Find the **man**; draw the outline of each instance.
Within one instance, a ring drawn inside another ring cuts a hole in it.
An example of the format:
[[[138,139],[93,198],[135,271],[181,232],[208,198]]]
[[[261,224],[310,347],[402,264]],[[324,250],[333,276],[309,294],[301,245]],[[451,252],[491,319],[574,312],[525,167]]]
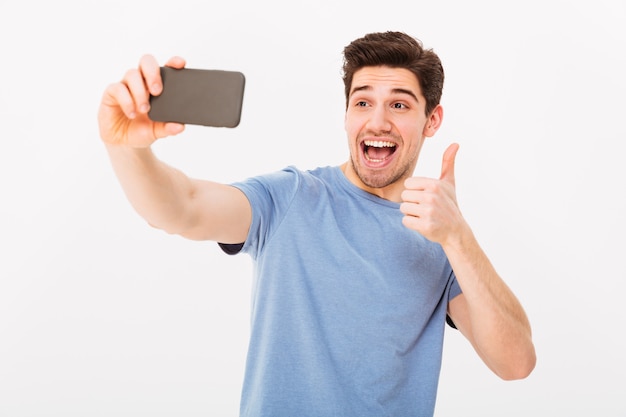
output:
[[[162,89],[158,64],[152,56],[143,56],[137,69],[129,70],[121,82],[110,85],[104,93],[99,113],[100,132],[116,173],[132,205],[152,226],[193,239],[215,241],[228,253],[247,253],[255,261],[251,333],[241,405],[241,416],[433,416],[446,320],[466,337],[487,366],[504,380],[525,378],[536,365],[530,326],[522,306],[494,269],[459,211],[455,196],[454,162],[459,145],[453,144],[444,153],[440,179],[412,177],[424,139],[434,135],[442,123],[443,111],[440,100],[445,75],[438,56],[412,37],[400,32],[371,33],[354,41],[344,49],[345,123],[351,159],[342,165],[302,171],[292,167],[230,185],[194,179],[156,159],[149,146],[159,138],[180,133],[184,125],[153,122],[147,116],[150,94],[158,95]],[[166,65],[176,68],[184,68],[185,61],[175,56]]]

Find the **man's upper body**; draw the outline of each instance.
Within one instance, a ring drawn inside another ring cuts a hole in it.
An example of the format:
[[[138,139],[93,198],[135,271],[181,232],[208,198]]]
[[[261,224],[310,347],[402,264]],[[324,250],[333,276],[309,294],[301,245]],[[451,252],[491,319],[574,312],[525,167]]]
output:
[[[252,256],[254,268],[252,291],[251,335],[241,402],[241,416],[379,416],[384,415],[429,416],[433,414],[442,353],[445,319],[449,300],[460,294],[460,289],[441,246],[403,226],[399,204],[373,195],[353,185],[336,165],[305,171],[290,167],[278,172],[253,178],[233,184],[245,193],[254,209],[249,232],[241,251]],[[237,248],[229,246],[230,254]]]
[[[443,70],[437,56],[414,39],[399,32],[372,33],[354,41],[344,49],[344,79],[346,95],[345,126],[351,158],[339,168],[317,172],[332,189],[321,197],[328,205],[347,195],[359,202],[366,194],[388,208],[393,206],[402,230],[378,211],[355,222],[345,218],[333,225],[324,224],[319,233],[331,228],[332,242],[340,242],[340,225],[350,225],[354,230],[373,228],[377,239],[364,246],[368,233],[353,235],[347,254],[320,252],[326,258],[317,260],[323,267],[352,268],[360,272],[373,258],[378,268],[391,270],[402,265],[415,265],[414,261],[424,256],[423,250],[438,252],[435,273],[430,272],[428,278],[437,288],[436,293],[444,303],[431,309],[441,330],[446,313],[491,370],[504,379],[523,379],[533,370],[536,360],[529,321],[520,303],[496,271],[476,240],[456,203],[454,163],[459,145],[452,144],[444,154],[440,178],[412,177],[425,138],[435,135],[443,120],[443,110],[439,102],[443,85]],[[153,122],[147,116],[150,94],[157,95],[163,90],[158,65],[153,56],[143,56],[137,69],[128,70],[122,81],[109,86],[104,93],[99,113],[100,135],[106,146],[117,176],[132,205],[152,226],[193,239],[218,241],[223,244],[244,244],[244,250],[257,258],[257,274],[270,257],[260,256],[258,250],[272,244],[289,245],[284,239],[260,242],[276,231],[269,224],[277,213],[293,221],[288,210],[274,205],[270,190],[282,190],[274,195],[302,197],[299,192],[285,193],[285,188],[315,183],[315,174],[280,173],[278,180],[268,178],[231,185],[190,178],[156,158],[149,147],[157,139],[180,133],[185,129],[181,124]],[[283,294],[282,284],[267,290],[281,301],[263,303],[263,313],[253,304],[253,315],[262,314],[261,324],[272,326],[285,311],[268,311],[284,302],[290,308],[306,309],[305,304],[317,299],[310,292],[300,305]],[[279,350],[283,334],[269,329],[267,333],[252,336],[250,354],[271,356],[265,341]],[[417,250],[391,251],[394,238],[384,240],[386,227],[392,237],[400,235],[423,243],[410,245]],[[363,309],[379,287],[366,280],[356,292],[366,299],[358,300]],[[338,294],[325,291],[324,303],[339,303],[350,295],[353,288],[351,283]],[[399,299],[399,303],[408,309],[399,314],[415,314],[417,324],[421,300],[412,307]],[[313,251],[327,241],[312,235],[305,249]],[[301,334],[311,338],[322,323],[311,323]],[[175,56],[165,65],[184,68],[184,59]],[[331,221],[330,208],[315,207],[329,217],[318,217],[318,221]],[[314,361],[319,352],[303,352],[301,360]],[[258,284],[266,275],[256,275],[256,285],[273,285],[270,281]],[[298,274],[299,259],[289,258]],[[306,211],[303,205],[298,215],[305,222]],[[246,384],[256,375],[248,368]],[[429,371],[438,377],[439,362]],[[345,326],[350,315],[346,314],[339,326]],[[449,265],[450,274],[445,277],[443,265]],[[306,286],[300,286],[295,292],[306,293]],[[325,304],[324,317],[333,310]],[[338,343],[337,333],[327,343]],[[406,381],[398,375],[398,388]],[[269,375],[275,381],[280,377],[270,371]],[[297,222],[284,224],[297,229]],[[271,341],[261,339],[268,335],[273,336]],[[308,252],[307,262],[315,262]],[[301,237],[293,243],[304,244]],[[290,247],[293,256],[298,247]],[[369,206],[359,206],[366,213]],[[280,175],[292,178],[285,182]],[[420,399],[422,391],[413,394]],[[321,310],[313,306],[309,312]]]

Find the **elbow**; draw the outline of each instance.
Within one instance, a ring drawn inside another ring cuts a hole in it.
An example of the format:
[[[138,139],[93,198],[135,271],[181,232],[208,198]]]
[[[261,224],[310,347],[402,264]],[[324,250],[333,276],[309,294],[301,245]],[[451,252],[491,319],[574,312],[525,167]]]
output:
[[[536,354],[533,347],[531,347],[528,352],[522,355],[518,358],[506,366],[503,366],[496,374],[502,379],[506,381],[522,380],[528,377],[534,369],[536,365]]]

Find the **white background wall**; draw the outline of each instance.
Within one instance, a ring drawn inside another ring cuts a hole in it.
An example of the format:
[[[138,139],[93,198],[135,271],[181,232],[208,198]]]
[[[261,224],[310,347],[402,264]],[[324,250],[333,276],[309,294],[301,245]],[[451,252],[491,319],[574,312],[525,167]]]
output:
[[[2,145],[0,152],[0,415],[8,417],[47,416],[236,416],[247,340],[251,270],[248,258],[224,256],[214,243],[191,242],[151,228],[133,212],[114,177],[98,135],[96,114],[103,89],[149,52],[163,62],[175,53],[186,58],[190,67],[240,70],[248,77],[242,125],[232,130],[188,126],[183,136],[163,140],[154,147],[162,159],[193,176],[229,182],[292,164],[304,168],[343,162],[347,158],[340,73],[342,48],[354,38],[375,30],[405,30],[439,53],[446,69],[444,127],[425,144],[416,174],[437,176],[444,148],[454,140],[462,144],[457,159],[458,196],[462,209],[493,263],[524,304],[532,322],[538,357],[536,371],[524,381],[503,382],[490,373],[458,333],[448,331],[436,416],[625,415],[623,374],[626,370],[623,305],[626,196],[624,159],[626,75],[626,7],[624,1],[529,1],[518,3],[490,1],[243,1],[0,2],[0,129]]]

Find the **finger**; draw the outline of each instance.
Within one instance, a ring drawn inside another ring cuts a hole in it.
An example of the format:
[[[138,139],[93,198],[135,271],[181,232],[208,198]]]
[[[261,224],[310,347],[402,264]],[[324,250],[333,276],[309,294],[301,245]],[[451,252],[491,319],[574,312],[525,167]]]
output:
[[[452,143],[446,150],[443,155],[442,168],[440,179],[449,183],[455,186],[455,160],[456,156],[459,146],[457,143]]]
[[[406,201],[400,204],[400,212],[405,215],[407,216],[420,217],[421,212],[420,211],[420,207],[419,203],[413,202],[406,202]]]
[[[400,197],[402,202],[414,203],[418,202],[418,195],[419,191],[417,191],[409,189],[404,189],[406,190],[403,190]]]
[[[404,185],[405,189],[415,190],[422,191],[427,189],[432,180],[428,178],[422,177],[409,177],[404,181]]]
[[[402,191],[401,196],[401,201],[403,202],[421,204],[430,204],[433,202],[433,198],[434,194],[433,193],[423,189],[422,190],[412,189],[407,188]]]
[[[184,124],[168,122],[154,122],[154,134],[156,138],[162,138],[179,134],[184,130],[185,126]]]
[[[140,60],[140,69],[143,75],[147,87],[150,94],[154,96],[161,94],[163,87],[161,76],[160,67],[155,58],[151,55],[144,55]],[[173,68],[180,69],[185,67],[186,62],[182,57],[175,56],[170,58],[165,65]]]
[[[186,62],[184,58],[178,56],[174,56],[167,61],[165,65],[169,67],[175,68],[178,69],[184,68],[186,64]]]
[[[127,88],[134,103],[133,113],[128,115],[133,119],[136,113],[146,113],[149,109],[149,92],[147,91],[145,82],[141,72],[137,69],[130,69],[125,75],[123,81]]]
[[[139,64],[139,69],[146,88],[149,94],[158,95],[162,92],[162,83],[160,71],[160,67],[154,56],[150,55],[145,55],[141,57]]]
[[[111,108],[119,107],[126,116],[131,119],[136,117],[135,103],[127,87],[127,85],[121,82],[117,82],[109,85],[103,94],[102,105]]]

